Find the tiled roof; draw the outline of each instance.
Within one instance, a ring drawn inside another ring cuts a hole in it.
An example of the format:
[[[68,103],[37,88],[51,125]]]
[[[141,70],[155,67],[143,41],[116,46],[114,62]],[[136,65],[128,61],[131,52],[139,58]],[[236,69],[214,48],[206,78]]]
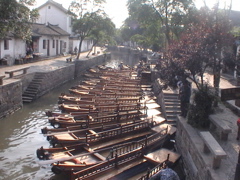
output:
[[[57,32],[61,35],[67,36],[71,35],[69,33],[62,29],[57,25],[53,25],[49,23],[48,22],[48,27]]]
[[[32,31],[34,36],[48,35],[55,36],[68,36],[69,34],[65,31],[60,28],[61,27],[50,25],[49,27],[49,25],[34,23],[32,26]]]
[[[45,6],[49,5],[53,5],[59,9],[64,12],[67,12],[67,8],[66,10],[62,5],[63,4],[60,4],[52,0],[48,0],[47,2],[37,8],[38,9],[40,9],[44,7]]]

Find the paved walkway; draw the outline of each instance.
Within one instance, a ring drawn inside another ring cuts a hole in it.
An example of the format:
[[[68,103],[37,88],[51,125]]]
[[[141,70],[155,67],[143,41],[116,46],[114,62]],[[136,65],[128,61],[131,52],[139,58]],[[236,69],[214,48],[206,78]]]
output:
[[[232,133],[230,133],[227,141],[222,141],[217,138],[218,141],[221,146],[227,154],[227,158],[222,160],[221,167],[220,169],[216,170],[216,173],[221,177],[225,177],[223,176],[225,175],[229,178],[225,180],[234,180],[236,168],[237,160],[238,162],[238,157],[240,141],[236,141],[237,133],[237,119],[239,118],[233,111],[228,108],[222,103],[220,101],[219,106],[214,115],[214,117],[225,122],[232,130]],[[236,86],[237,82],[232,75],[226,74],[222,74],[220,84],[220,89],[224,89],[237,87]],[[205,79],[212,87],[213,85],[213,77],[210,73],[205,75]],[[235,106],[235,100],[230,100],[225,103],[229,104],[235,108],[239,109],[239,107]],[[225,174],[222,176],[221,175],[221,174]]]
[[[9,78],[9,75],[4,73],[7,71],[9,71],[19,69],[26,67],[30,67],[29,68],[27,71],[27,73],[40,72],[46,72],[51,71],[64,67],[68,66],[72,64],[71,62],[67,63],[65,59],[71,56],[69,55],[65,56],[62,56],[39,60],[34,62],[34,61],[29,63],[17,65],[8,66],[4,66],[0,65],[0,76],[5,76],[5,78],[3,80],[3,84],[7,84],[12,82],[16,80],[13,78]],[[82,52],[80,55],[80,60],[84,60],[89,59],[85,56],[89,53],[87,52]],[[100,51],[100,54],[97,55],[99,55],[103,53],[100,49],[99,47],[96,51]],[[88,58],[95,57],[95,55],[91,55],[91,52]],[[16,72],[16,75],[21,74],[23,73],[21,72]]]

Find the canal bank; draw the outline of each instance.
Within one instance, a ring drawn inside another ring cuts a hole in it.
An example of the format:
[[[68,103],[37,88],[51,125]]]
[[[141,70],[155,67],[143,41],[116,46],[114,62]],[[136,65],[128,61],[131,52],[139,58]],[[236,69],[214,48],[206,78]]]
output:
[[[111,59],[111,53],[102,53],[95,56],[91,56],[87,59],[83,53],[82,55],[83,57],[78,60],[74,60],[71,62],[67,62],[66,60],[68,56],[59,57],[25,64],[10,66],[5,66],[0,68],[0,76],[3,77],[2,81],[2,85],[0,85],[0,118],[4,117],[15,112],[23,107],[23,94],[30,97],[31,95],[34,100],[45,94],[51,90],[69,81],[80,76],[89,68],[97,65],[104,64]]]

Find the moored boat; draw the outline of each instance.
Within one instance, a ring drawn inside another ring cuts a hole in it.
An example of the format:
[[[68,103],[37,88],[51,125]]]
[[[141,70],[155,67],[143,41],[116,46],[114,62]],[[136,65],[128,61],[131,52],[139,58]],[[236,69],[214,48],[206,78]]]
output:
[[[54,147],[57,145],[65,146],[71,144],[86,144],[90,145],[93,144],[100,143],[103,141],[107,141],[113,139],[117,140],[116,139],[125,137],[130,134],[133,134],[146,131],[149,131],[151,127],[154,124],[149,120],[138,120],[140,121],[135,121],[131,123],[123,124],[125,125],[118,124],[114,124],[111,126],[107,126],[104,128],[101,126],[90,129],[91,128],[85,129],[76,130],[57,132],[59,133],[50,133],[46,134],[49,141]],[[128,137],[129,140],[132,137]]]
[[[147,133],[149,134],[140,136],[136,134],[134,139],[126,141],[126,137],[120,138],[123,142],[117,145],[114,141],[103,142],[101,146],[96,146],[88,145],[88,146],[76,144],[71,146],[66,146],[58,148],[42,148],[42,147],[37,150],[37,157],[41,160],[43,160],[38,163],[42,164],[52,164],[52,171],[56,174],[63,172],[68,173],[72,177],[77,177],[83,173],[87,173],[89,169],[93,169],[105,166],[109,166],[107,165],[112,163],[115,158],[115,163],[122,162],[127,163],[134,159],[138,158],[142,158],[145,153],[149,151],[156,146],[160,146],[164,143],[169,140],[169,127],[158,132]],[[101,174],[107,170],[104,167],[101,171]],[[125,161],[128,157],[130,161]]]
[[[128,121],[133,121],[138,120],[142,118],[146,115],[146,112],[143,112],[139,110],[128,110],[120,112],[105,112],[93,114],[92,115],[84,112],[76,112],[79,113],[75,116],[70,115],[66,117],[67,116],[62,117],[61,115],[58,117],[53,117],[49,118],[49,123],[55,128],[64,128],[72,126],[79,126],[83,129],[85,128],[98,126],[102,125],[118,123],[122,123]]]

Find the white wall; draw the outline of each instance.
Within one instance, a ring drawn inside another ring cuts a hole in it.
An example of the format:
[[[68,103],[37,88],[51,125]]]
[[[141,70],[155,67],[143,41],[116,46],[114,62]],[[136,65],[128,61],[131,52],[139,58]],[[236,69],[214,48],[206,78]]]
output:
[[[93,42],[92,40],[84,40],[82,43],[81,52],[84,52],[90,50],[92,46]],[[80,40],[75,39],[71,39],[70,44],[69,42],[70,46],[70,48],[69,46],[70,50],[71,50],[73,51],[75,47],[79,48],[79,46]]]
[[[18,39],[16,39],[13,48],[14,46],[14,57],[17,58],[20,56],[23,57],[26,55],[26,42],[22,40]]]
[[[45,6],[40,9],[39,10],[39,16],[40,14],[38,21],[37,19],[37,23],[46,24],[49,22],[50,23],[54,25],[57,25],[64,30],[71,34],[72,29],[71,26],[71,19],[67,13],[62,11],[56,7],[52,5],[48,5],[46,6]]]
[[[4,49],[4,40],[0,40],[0,58],[9,57],[7,58],[8,62],[8,65],[10,65],[14,64],[15,58],[17,58],[20,56],[18,55],[25,56],[26,54],[26,45],[25,41],[19,39],[15,39],[13,38],[9,40],[8,39],[9,45],[9,49],[5,50]]]
[[[92,40],[84,40],[82,44],[81,50],[82,52],[90,50],[92,48],[93,42]]]
[[[42,56],[48,56],[48,51],[47,44],[49,40],[49,56],[55,56],[60,54],[61,53],[68,53],[69,40],[68,36],[56,37],[51,38],[47,36],[44,36],[40,37],[39,41],[39,45],[38,50],[39,48],[39,53],[42,53]],[[46,47],[44,50],[43,47],[43,40],[46,40]],[[55,47],[53,47],[53,40],[55,40]],[[58,48],[58,54],[57,55],[57,51],[56,49]],[[58,47],[57,46],[57,39],[58,41]],[[66,44],[66,47],[64,47],[64,44]],[[61,40],[62,42],[62,47],[61,46]],[[61,47],[62,49],[61,51]]]

